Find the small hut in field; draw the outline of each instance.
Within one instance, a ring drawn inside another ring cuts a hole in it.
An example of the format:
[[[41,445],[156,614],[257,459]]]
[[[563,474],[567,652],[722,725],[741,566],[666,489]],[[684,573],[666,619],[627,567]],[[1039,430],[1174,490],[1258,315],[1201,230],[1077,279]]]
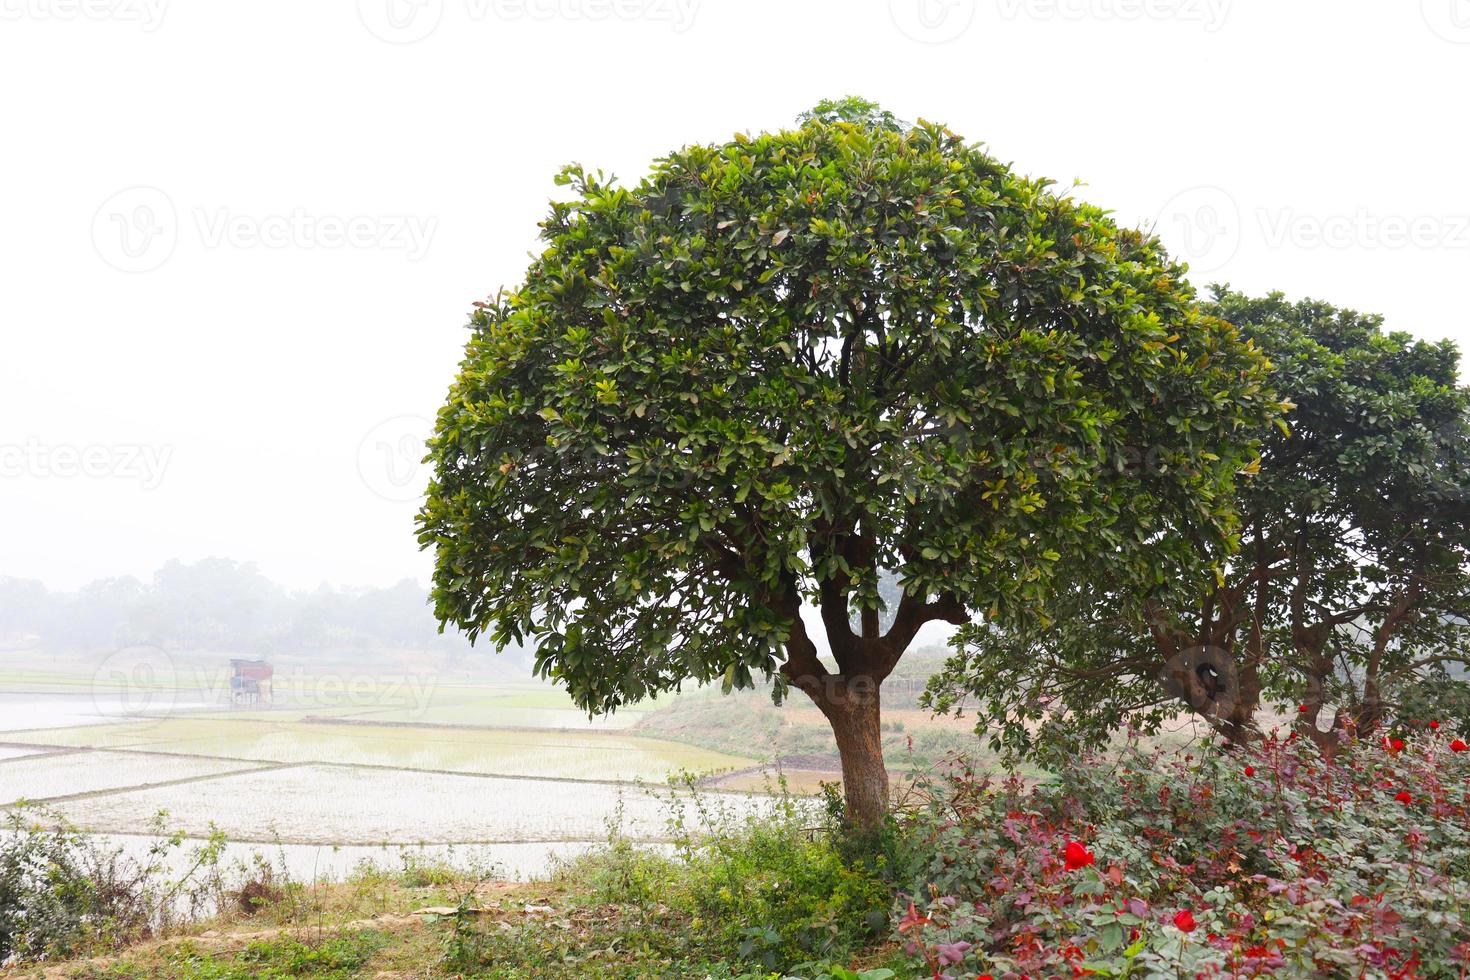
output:
[[[273,698],[272,689],[273,667],[264,660],[231,659],[230,696],[232,705],[255,705],[272,703]]]

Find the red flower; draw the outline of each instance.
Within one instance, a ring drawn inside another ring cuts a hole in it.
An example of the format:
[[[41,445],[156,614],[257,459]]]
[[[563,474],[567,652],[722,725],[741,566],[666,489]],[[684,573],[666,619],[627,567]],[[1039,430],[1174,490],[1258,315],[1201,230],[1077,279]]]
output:
[[[1255,774],[1255,769],[1252,765],[1247,765],[1244,770],[1244,775],[1247,777],[1251,777]]]
[[[1456,738],[1450,744],[1450,748],[1452,751],[1457,753],[1466,751],[1468,747],[1466,743],[1462,739]]]
[[[1188,933],[1196,930],[1197,924],[1191,910],[1186,909],[1178,912],[1173,918],[1173,922],[1176,928],[1183,932]]]
[[[1397,802],[1406,805],[1412,804],[1412,795],[1407,791],[1400,791],[1394,798]]]
[[[1400,738],[1390,738],[1386,736],[1382,739],[1382,743],[1387,750],[1395,753],[1403,750],[1405,746],[1404,741]]]
[[[1299,705],[1299,713],[1307,713],[1309,710],[1309,706],[1304,703]]]
[[[1093,864],[1095,860],[1094,854],[1078,841],[1069,841],[1066,845],[1064,851],[1064,861],[1066,870],[1071,871],[1080,869]]]
[[[1428,727],[1432,730],[1438,730],[1440,727],[1440,723],[1436,720],[1432,720]]]

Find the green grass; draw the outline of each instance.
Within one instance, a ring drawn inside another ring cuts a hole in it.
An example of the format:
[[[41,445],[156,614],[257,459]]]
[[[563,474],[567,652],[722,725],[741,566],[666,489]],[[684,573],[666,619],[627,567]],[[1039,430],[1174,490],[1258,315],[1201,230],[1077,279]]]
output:
[[[361,976],[364,968],[384,948],[395,940],[391,934],[377,930],[366,929],[346,932],[310,943],[289,935],[251,942],[238,952],[211,951],[191,942],[180,943],[158,958],[120,964],[94,972],[86,971],[78,975],[110,980],[162,976],[183,980],[236,980],[281,978],[307,976],[329,980]]]

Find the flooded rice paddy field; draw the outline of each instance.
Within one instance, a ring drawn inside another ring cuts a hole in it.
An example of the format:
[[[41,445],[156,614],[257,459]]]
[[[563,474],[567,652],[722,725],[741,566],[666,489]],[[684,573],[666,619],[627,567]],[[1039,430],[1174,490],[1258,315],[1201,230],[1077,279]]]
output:
[[[0,745],[0,761],[44,753],[48,750],[32,746],[16,745]]]
[[[209,717],[194,716],[18,733],[2,737],[5,741],[52,746],[102,748],[276,763],[332,762],[417,770],[578,779],[663,781],[668,775],[684,770],[703,773],[749,764],[741,758],[668,741],[609,733],[575,732],[553,729],[491,729],[419,725],[382,726],[344,721],[276,721],[264,718],[239,719],[221,712]]]
[[[201,758],[180,758],[139,753],[61,750],[49,751],[0,761],[0,805],[9,805],[23,800],[52,801],[89,793],[101,793],[169,781],[193,781],[254,768],[251,764]]]
[[[621,732],[637,715],[591,724],[560,692],[541,686],[440,685],[426,698],[337,700],[283,697],[276,706],[230,709],[199,689],[140,699],[132,692],[99,691],[65,677],[12,684],[14,672],[0,671],[0,808],[12,809],[25,800],[98,837],[143,849],[160,811],[167,827],[199,840],[220,829],[236,854],[265,852],[305,876],[344,874],[362,859],[393,867],[405,849],[496,866],[507,878],[543,875],[552,863],[604,840],[612,827],[635,839],[656,843],[666,834],[671,778],[684,772],[699,776],[749,767],[754,760]],[[711,803],[744,813],[760,804],[748,795],[710,793]],[[166,711],[137,711],[139,703]]]
[[[665,809],[662,800],[648,790],[629,784],[597,784],[321,765],[305,765],[250,772],[168,786],[97,795],[58,804],[57,809],[73,823],[101,832],[127,832],[143,825],[159,810],[168,811],[170,824],[193,836],[207,836],[212,824],[238,841],[371,845],[383,843],[464,843],[571,842],[605,839],[611,820],[632,837],[655,840],[665,832]]]

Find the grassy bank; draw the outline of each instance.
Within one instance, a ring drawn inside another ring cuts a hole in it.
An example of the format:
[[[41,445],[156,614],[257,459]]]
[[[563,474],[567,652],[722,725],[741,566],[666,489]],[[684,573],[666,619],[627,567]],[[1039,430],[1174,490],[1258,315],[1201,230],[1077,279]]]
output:
[[[772,968],[820,957],[856,962],[897,955],[885,939],[891,895],[883,881],[842,851],[826,815],[810,801],[790,796],[771,800],[757,813],[720,809],[720,799],[671,791],[667,797],[670,846],[652,851],[616,835],[595,853],[562,866],[548,880],[518,884],[499,881],[494,867],[467,867],[408,859],[402,867],[361,866],[343,883],[303,883],[269,861],[231,868],[215,867],[204,854],[188,879],[176,881],[154,867],[131,866],[105,880],[97,872],[117,860],[83,836],[46,828],[45,813],[13,826],[0,867],[10,869],[0,888],[0,948],[15,961],[7,975],[100,978],[360,977],[764,977]],[[174,910],[176,897],[186,909],[214,909],[208,916]]]
[[[493,869],[457,869],[419,863],[391,870],[363,867],[344,884],[299,884],[259,866],[214,887],[223,918],[126,928],[82,902],[57,902],[56,895],[88,895],[89,884],[45,879],[31,893],[31,907],[8,910],[13,951],[41,963],[13,969],[60,976],[189,978],[321,976],[644,978],[951,978],[1084,976],[1463,977],[1470,965],[1470,752],[1448,732],[1349,745],[1330,763],[1294,739],[1269,740],[1247,755],[1200,745],[1185,753],[1135,750],[1086,759],[1049,781],[993,780],[959,762],[916,788],[880,838],[858,841],[843,831],[836,804],[777,796],[756,813],[719,810],[715,796],[669,794],[668,847],[647,850],[617,836],[540,884],[498,885]],[[36,936],[36,920],[64,927]]]

